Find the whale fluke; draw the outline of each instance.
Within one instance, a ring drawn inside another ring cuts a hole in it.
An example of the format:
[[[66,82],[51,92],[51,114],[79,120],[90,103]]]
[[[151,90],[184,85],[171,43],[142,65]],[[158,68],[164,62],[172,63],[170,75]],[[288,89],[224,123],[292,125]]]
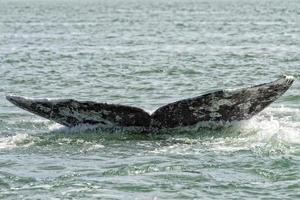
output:
[[[114,104],[100,103],[89,101],[79,101],[71,99],[36,99],[17,96],[6,96],[7,100],[19,107],[30,112],[68,127],[73,127],[78,125],[87,124],[97,125],[101,127],[139,127],[148,130],[180,127],[189,126],[202,122],[218,122],[223,121],[227,122],[244,120],[249,119],[261,111],[285,93],[289,89],[295,78],[288,76],[282,76],[277,80],[271,82],[240,89],[228,90],[220,90],[208,93],[203,95],[174,102],[161,107],[151,114],[139,108],[130,106]]]

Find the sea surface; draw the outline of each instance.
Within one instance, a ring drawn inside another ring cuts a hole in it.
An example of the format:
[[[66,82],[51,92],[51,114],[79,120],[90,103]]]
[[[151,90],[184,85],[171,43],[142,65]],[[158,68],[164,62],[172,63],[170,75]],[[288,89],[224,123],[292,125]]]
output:
[[[0,199],[193,199],[300,199],[300,0],[118,0],[0,0]],[[7,102],[4,95],[9,94],[43,98],[71,98],[138,106],[150,112],[165,104],[181,99],[200,95],[208,91],[223,88],[238,88],[275,80],[281,73],[295,76],[295,83],[285,95],[251,120],[223,128],[202,128],[157,134],[140,134],[118,131],[101,131],[87,127],[67,128],[22,110]]]

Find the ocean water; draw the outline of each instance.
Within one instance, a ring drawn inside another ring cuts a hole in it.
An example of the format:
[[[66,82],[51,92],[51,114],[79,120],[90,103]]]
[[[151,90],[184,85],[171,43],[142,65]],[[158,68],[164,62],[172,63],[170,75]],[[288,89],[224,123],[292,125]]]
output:
[[[286,199],[300,199],[300,0],[294,0],[130,0],[39,0],[0,0],[0,199]],[[276,79],[281,74],[293,75],[296,79],[294,85],[284,96],[251,120],[229,127],[210,129],[200,128],[195,130],[158,134],[139,134],[126,132],[97,131],[87,126],[69,129],[15,107],[5,99],[5,95],[11,93],[28,97],[71,98],[138,106],[150,112],[167,103],[184,98],[196,96],[213,89],[243,87]]]

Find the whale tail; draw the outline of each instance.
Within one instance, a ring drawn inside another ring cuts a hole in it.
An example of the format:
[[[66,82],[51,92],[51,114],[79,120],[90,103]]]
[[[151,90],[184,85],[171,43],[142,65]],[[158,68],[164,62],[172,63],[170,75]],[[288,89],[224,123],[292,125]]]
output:
[[[59,99],[55,100],[43,99],[33,99],[16,96],[6,96],[7,100],[19,107],[30,112],[63,125],[70,127],[83,124],[95,124],[104,127],[141,127],[147,129],[173,128],[177,127],[190,126],[202,122],[237,121],[249,119],[261,111],[285,93],[292,85],[294,78],[290,76],[281,76],[280,78],[272,82],[261,84],[246,88],[230,90],[220,90],[212,92],[192,98],[185,99],[168,104],[159,108],[151,115],[139,108],[124,105],[100,103],[89,101],[78,101],[71,99]]]

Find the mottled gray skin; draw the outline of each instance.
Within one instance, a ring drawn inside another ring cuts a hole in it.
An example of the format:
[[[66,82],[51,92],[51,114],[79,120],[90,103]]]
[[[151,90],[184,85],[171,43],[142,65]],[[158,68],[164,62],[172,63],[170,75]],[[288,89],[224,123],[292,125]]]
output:
[[[56,100],[40,99],[30,99],[22,97],[12,96],[7,96],[7,99],[12,103],[23,109],[43,117],[49,119],[66,126],[71,127],[83,124],[90,124],[94,125],[96,124],[105,127],[112,127],[116,126],[125,127],[129,127],[133,126],[142,127],[146,126],[147,128],[150,124],[150,115],[146,112],[139,108],[129,106],[110,104],[102,103],[98,103],[90,101],[78,101],[71,99]]]
[[[219,90],[196,97],[182,100],[163,106],[156,110],[151,116],[151,123],[152,127],[165,128],[173,128],[193,125],[199,122],[206,122],[211,121],[216,122],[225,121],[227,122],[244,120],[249,119],[261,111],[277,99],[287,91],[294,81],[293,77],[283,76],[281,78],[273,82],[262,84],[247,88],[232,90]]]
[[[182,100],[163,106],[158,109],[151,115],[139,108],[128,106],[93,102],[89,101],[78,101],[71,99],[56,100],[40,99],[31,99],[15,96],[6,96],[7,100],[19,107],[28,111],[66,126],[71,127],[84,124],[89,124],[96,125],[102,128],[110,128],[119,127],[124,128],[128,127],[135,128],[139,128],[142,130],[151,130],[175,128],[195,125],[200,122],[218,122],[223,121],[227,122],[245,120],[250,118],[261,111],[277,99],[288,90],[294,81],[293,77],[283,76],[275,81],[242,89],[230,90],[219,90],[196,97]]]

